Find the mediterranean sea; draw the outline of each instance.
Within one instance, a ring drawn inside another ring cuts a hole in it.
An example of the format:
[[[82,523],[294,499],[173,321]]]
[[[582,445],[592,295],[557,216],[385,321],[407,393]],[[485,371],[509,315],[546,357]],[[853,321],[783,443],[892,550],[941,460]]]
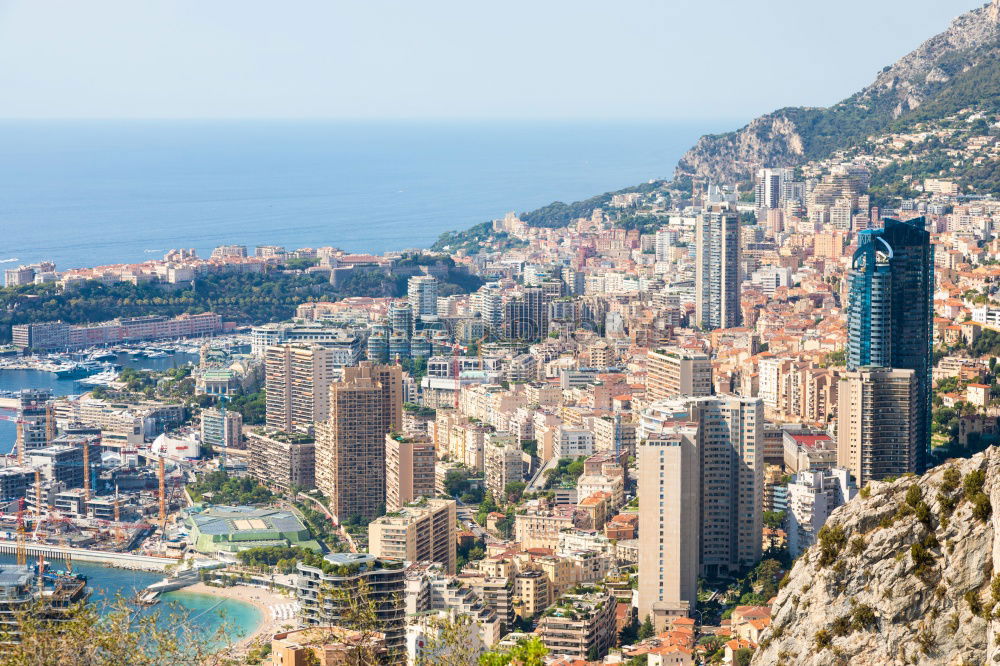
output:
[[[261,611],[253,605],[242,601],[189,592],[182,589],[162,595],[160,603],[143,612],[157,613],[157,623],[162,629],[177,630],[181,624],[210,644],[224,645],[233,643],[247,636],[255,630],[263,619]],[[73,562],[73,571],[85,575],[91,590],[91,601],[100,604],[104,602],[111,603],[119,596],[127,600],[132,600],[137,592],[162,579],[165,574],[116,568],[88,562]],[[48,563],[52,569],[59,570],[66,568],[63,560],[54,560]],[[0,564],[14,564],[14,556],[0,555]],[[220,628],[224,637],[219,635]]]
[[[679,157],[700,135],[734,126],[729,120],[682,123],[671,122],[391,121],[0,121],[0,269],[43,260],[55,261],[59,269],[160,258],[168,248],[195,248],[203,255],[219,244],[275,244],[292,248],[330,245],[357,252],[377,252],[429,246],[441,232],[465,228],[512,211],[524,212],[558,200],[569,202],[657,178],[669,178]]]

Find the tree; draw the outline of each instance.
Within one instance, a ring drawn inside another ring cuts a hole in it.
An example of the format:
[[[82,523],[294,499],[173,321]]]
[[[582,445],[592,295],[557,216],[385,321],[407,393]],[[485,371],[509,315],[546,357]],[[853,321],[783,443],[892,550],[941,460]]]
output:
[[[644,640],[655,635],[655,629],[650,616],[647,615],[638,630],[638,636],[639,640]]]
[[[504,493],[508,503],[515,504],[519,501],[526,487],[526,483],[521,481],[513,481],[507,483],[504,489]]]
[[[506,653],[495,651],[486,653],[480,657],[479,666],[544,666],[544,658],[549,652],[547,647],[542,643],[539,637],[535,636],[530,639],[522,641]]]
[[[732,662],[733,666],[750,666],[751,661],[753,654],[753,650],[749,648],[741,648],[734,652]]]
[[[428,619],[424,645],[415,660],[415,666],[468,666],[476,663],[480,653],[479,641],[473,637],[479,629],[471,617],[467,615],[459,615],[455,617],[437,617]]]
[[[784,526],[785,511],[765,511],[763,514],[763,521],[766,526],[773,529],[780,529]]]
[[[215,635],[206,636],[197,625],[178,613],[164,616],[159,612],[143,613],[130,601],[119,598],[98,603],[80,603],[70,608],[56,621],[36,607],[15,615],[16,627],[6,627],[0,638],[5,645],[0,657],[0,666],[182,666],[221,665],[227,662],[224,652],[213,646],[230,643],[230,627],[223,626]],[[15,632],[20,640],[11,641]]]

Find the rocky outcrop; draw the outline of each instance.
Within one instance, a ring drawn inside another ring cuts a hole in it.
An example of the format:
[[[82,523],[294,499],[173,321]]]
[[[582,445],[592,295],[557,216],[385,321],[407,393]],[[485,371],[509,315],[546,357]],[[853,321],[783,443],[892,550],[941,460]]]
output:
[[[731,182],[743,179],[761,165],[797,165],[803,161],[803,144],[795,123],[780,112],[755,119],[740,131],[717,135],[703,136],[681,159],[677,168],[677,175],[686,174],[697,178],[719,182]]]
[[[892,482],[874,482],[860,496],[833,512],[817,543],[799,558],[782,584],[772,612],[772,621],[752,662],[753,666],[780,664],[814,666],[840,664],[855,666],[1000,664],[997,630],[1000,625],[1000,518],[991,508],[1000,506],[1000,448],[994,447],[972,458],[947,463],[920,477],[905,477]]]
[[[677,166],[675,176],[689,175],[697,178],[720,181],[742,180],[751,177],[758,167],[797,166],[811,159],[826,157],[834,150],[845,147],[869,134],[883,130],[894,120],[904,116],[947,89],[955,76],[978,65],[1000,57],[1000,0],[993,0],[989,4],[961,15],[943,32],[926,41],[915,50],[880,72],[873,83],[861,91],[828,109],[786,108],[758,118],[737,131],[704,137],[682,157]]]

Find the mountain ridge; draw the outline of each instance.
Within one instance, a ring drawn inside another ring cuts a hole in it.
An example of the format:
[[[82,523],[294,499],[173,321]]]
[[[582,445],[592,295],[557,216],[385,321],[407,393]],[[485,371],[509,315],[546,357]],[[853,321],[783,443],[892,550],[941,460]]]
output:
[[[836,150],[847,148],[873,134],[885,131],[910,117],[919,118],[918,109],[947,92],[961,75],[980,67],[995,67],[1000,57],[1000,0],[993,1],[956,17],[946,30],[926,40],[915,49],[881,71],[867,87],[830,107],[786,107],[756,118],[742,128],[728,133],[703,136],[678,162],[674,178],[685,176],[721,182],[747,181],[759,167],[798,166],[810,160],[827,157]],[[978,92],[995,104],[1000,87],[998,83]]]

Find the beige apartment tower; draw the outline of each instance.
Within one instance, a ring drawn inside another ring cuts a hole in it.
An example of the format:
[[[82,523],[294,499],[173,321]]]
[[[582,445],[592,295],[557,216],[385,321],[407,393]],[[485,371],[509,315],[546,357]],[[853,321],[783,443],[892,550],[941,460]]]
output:
[[[683,612],[684,604],[691,601],[691,585],[697,576],[710,577],[734,574],[758,561],[761,555],[764,452],[764,408],[762,399],[725,395],[665,400],[650,406],[643,415],[644,444],[639,445],[640,550],[639,605],[641,613],[659,609],[654,618]],[[698,553],[694,555],[690,530],[697,531]],[[657,414],[673,415],[662,421]]]
[[[681,396],[699,397],[712,395],[712,367],[710,358],[706,354],[673,348],[650,351],[647,356],[647,398],[652,401]]]
[[[320,346],[300,343],[272,346],[265,349],[266,427],[284,431],[310,428],[320,421],[327,420],[329,413],[329,388],[335,377],[336,370],[331,350]]]
[[[661,434],[651,436],[638,447],[639,546],[638,611],[640,619],[650,618],[659,632],[664,629],[666,617],[687,616],[697,603],[697,581],[700,567],[701,497],[700,453],[698,449],[698,429],[696,423],[682,423]]]
[[[454,574],[456,569],[456,500],[420,500],[379,518],[369,524],[369,552],[377,557],[398,559],[410,562],[438,562],[445,566],[447,573]]]
[[[387,511],[395,511],[407,504],[421,497],[432,498],[436,495],[435,488],[435,467],[436,453],[433,443],[427,438],[409,438],[399,434],[391,433],[385,436],[385,462],[386,496],[385,501]]]
[[[329,498],[330,508],[341,521],[351,516],[375,517],[385,500],[385,436],[392,431],[402,428],[402,374],[399,367],[375,365],[366,361],[355,367],[344,368],[344,380],[330,386],[329,419],[316,425],[316,487]]]
[[[916,423],[919,410],[917,379],[914,370],[870,367],[844,373],[839,383],[838,394],[838,466],[849,469],[860,489],[869,481],[916,472],[918,448],[920,444]]]

